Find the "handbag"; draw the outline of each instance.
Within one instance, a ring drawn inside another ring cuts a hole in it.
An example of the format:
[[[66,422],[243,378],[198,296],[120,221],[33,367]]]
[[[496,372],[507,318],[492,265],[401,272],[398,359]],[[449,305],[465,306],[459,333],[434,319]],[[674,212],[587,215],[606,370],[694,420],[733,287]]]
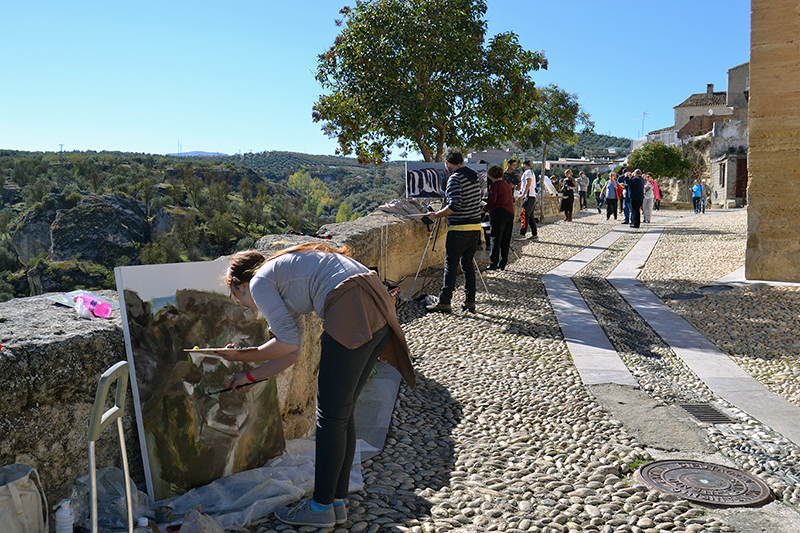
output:
[[[48,533],[47,502],[38,472],[34,467],[22,464],[13,464],[0,467],[0,530],[4,533]],[[41,494],[30,474],[34,474],[39,487],[42,487]]]

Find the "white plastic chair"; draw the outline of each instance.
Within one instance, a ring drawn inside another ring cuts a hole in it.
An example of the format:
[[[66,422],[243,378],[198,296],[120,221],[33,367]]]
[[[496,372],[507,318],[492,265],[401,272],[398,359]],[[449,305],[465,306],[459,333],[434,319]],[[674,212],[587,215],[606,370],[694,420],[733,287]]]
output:
[[[127,515],[128,533],[133,533],[133,527],[132,498],[129,479],[129,472],[122,420],[124,413],[125,399],[129,377],[128,362],[120,361],[103,373],[100,378],[90,421],[88,437],[88,453],[90,473],[90,489],[91,533],[98,533],[97,487],[95,443],[104,429],[116,420],[123,467]],[[106,411],[103,410],[110,387],[113,382],[117,382],[115,405]]]

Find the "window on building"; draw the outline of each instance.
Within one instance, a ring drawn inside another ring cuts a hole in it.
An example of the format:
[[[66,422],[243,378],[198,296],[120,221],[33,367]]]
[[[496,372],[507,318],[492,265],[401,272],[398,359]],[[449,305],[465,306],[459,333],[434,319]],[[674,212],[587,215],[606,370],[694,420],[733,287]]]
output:
[[[720,187],[725,185],[725,181],[726,163],[722,161],[719,165],[719,183]]]

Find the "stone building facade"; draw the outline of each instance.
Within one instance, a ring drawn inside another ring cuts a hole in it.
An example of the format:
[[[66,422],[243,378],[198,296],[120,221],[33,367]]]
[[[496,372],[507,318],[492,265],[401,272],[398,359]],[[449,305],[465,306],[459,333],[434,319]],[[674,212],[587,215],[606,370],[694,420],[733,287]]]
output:
[[[746,256],[746,278],[753,279],[800,282],[800,49],[797,44],[797,38],[800,33],[800,14],[796,0],[752,0],[749,108],[749,183],[747,192],[748,210],[748,234]]]

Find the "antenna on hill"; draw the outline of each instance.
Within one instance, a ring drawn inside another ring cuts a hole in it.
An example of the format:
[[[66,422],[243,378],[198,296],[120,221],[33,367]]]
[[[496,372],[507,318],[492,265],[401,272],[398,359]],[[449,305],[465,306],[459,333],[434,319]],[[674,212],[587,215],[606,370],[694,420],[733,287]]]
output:
[[[181,156],[182,152],[182,147],[180,141],[178,141],[178,145],[179,149],[178,155]]]

